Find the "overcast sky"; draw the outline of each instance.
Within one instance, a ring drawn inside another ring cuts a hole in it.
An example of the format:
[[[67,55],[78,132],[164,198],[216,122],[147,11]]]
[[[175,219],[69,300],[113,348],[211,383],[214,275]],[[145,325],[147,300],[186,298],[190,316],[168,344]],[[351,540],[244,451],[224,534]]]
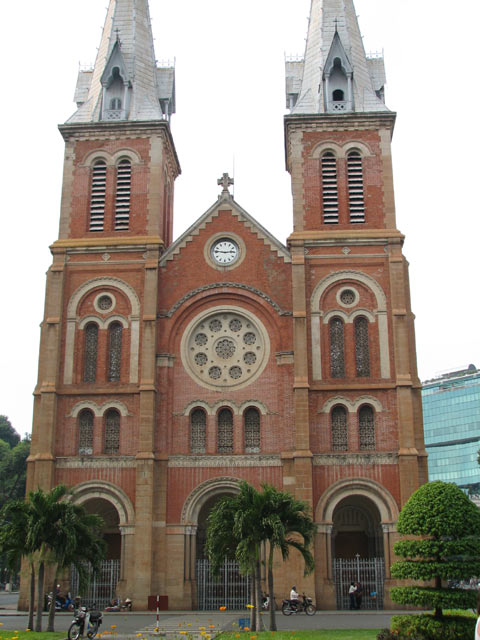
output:
[[[387,75],[386,104],[398,114],[393,143],[394,172],[398,227],[406,236],[404,252],[410,262],[412,305],[416,318],[417,351],[420,378],[427,379],[442,371],[480,362],[479,318],[478,269],[479,222],[478,31],[480,3],[471,0],[355,0],[366,51],[384,50]],[[224,171],[235,172],[235,200],[284,243],[292,227],[290,178],[285,170],[283,138],[284,92],[284,54],[303,54],[311,0],[150,0],[157,60],[176,59],[177,112],[172,121],[173,134],[182,169],[175,191],[175,236],[179,235],[215,201],[219,192],[216,181]],[[39,341],[44,299],[45,273],[52,260],[48,247],[57,238],[63,161],[63,141],[56,127],[75,111],[73,98],[78,66],[94,62],[106,13],[107,0],[27,0],[5,4],[0,52],[2,63],[2,98],[0,105],[2,132],[1,174],[3,183],[1,260],[3,312],[0,316],[0,414],[8,415],[19,433],[31,431],[32,393],[36,382]]]

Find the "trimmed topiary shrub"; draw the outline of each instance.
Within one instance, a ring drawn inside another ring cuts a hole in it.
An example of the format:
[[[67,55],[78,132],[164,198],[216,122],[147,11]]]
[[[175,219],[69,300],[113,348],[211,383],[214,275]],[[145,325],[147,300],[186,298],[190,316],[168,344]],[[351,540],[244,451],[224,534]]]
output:
[[[475,628],[476,622],[475,618],[459,616],[445,616],[441,618],[437,618],[432,615],[426,614],[420,615],[404,615],[392,616],[391,623],[392,638],[413,638],[416,640],[469,640],[474,638]]]
[[[409,586],[392,588],[390,594],[393,602],[435,609],[435,625],[443,620],[442,609],[447,608],[467,609],[476,607],[478,594],[475,590],[451,589],[442,586],[442,581],[468,579],[474,575],[480,575],[480,509],[454,484],[435,481],[422,486],[413,494],[404,506],[400,514],[397,525],[398,532],[404,535],[422,536],[422,539],[413,539],[401,540],[394,545],[394,553],[404,559],[395,563],[390,567],[392,576],[399,579],[426,581],[434,581],[434,587]],[[425,616],[426,621],[431,621],[431,616]]]

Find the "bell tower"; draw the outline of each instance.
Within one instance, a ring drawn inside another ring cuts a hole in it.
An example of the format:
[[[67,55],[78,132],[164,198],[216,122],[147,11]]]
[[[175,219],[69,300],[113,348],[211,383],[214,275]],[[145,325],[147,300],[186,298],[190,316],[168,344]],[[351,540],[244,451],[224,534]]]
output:
[[[428,479],[423,435],[420,386],[417,374],[413,320],[410,303],[408,264],[402,253],[404,237],[396,227],[391,154],[391,141],[396,117],[384,103],[385,72],[382,58],[366,56],[352,0],[312,0],[305,58],[286,61],[286,89],[289,114],[285,118],[286,165],[292,179],[294,229],[287,243],[291,249],[295,359],[295,401],[297,450],[295,454],[297,494],[312,501],[318,527],[316,554],[316,592],[335,608],[332,570],[336,560],[352,556],[379,558],[385,566],[387,580],[398,512],[411,493]],[[302,480],[312,472],[311,488]]]

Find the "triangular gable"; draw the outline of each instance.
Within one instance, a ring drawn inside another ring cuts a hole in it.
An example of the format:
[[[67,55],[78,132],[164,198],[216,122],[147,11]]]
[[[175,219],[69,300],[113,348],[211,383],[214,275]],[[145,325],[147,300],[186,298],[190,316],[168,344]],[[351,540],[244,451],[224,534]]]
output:
[[[245,225],[249,230],[266,244],[281,258],[287,263],[291,263],[291,256],[286,246],[284,245],[271,234],[257,221],[241,207],[237,204],[230,194],[222,194],[212,207],[211,207],[180,236],[167,250],[160,259],[160,266],[165,266],[167,262],[171,260],[190,242],[222,211],[231,211],[232,215]]]
[[[128,75],[123,55],[121,49],[120,42],[117,40],[114,45],[101,77],[101,82],[102,86],[107,87],[109,86],[113,79],[113,70],[116,66],[119,70],[119,73],[125,85],[126,83],[131,84]]]
[[[338,33],[338,31],[336,31],[325,63],[324,70],[328,73],[331,69],[333,67],[335,58],[340,58],[342,63],[343,71],[346,73],[351,73],[353,70],[351,63]]]

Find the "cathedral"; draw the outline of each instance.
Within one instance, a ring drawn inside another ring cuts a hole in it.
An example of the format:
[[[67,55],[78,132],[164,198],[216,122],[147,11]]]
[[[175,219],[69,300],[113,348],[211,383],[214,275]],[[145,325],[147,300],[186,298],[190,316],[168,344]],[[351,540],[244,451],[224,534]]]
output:
[[[219,497],[235,494],[242,479],[259,488],[265,482],[308,502],[315,524],[315,573],[304,578],[301,558],[293,550],[287,565],[276,559],[277,603],[294,583],[324,609],[348,608],[348,586],[352,579],[365,584],[365,608],[392,607],[388,592],[398,512],[415,489],[428,480],[407,263],[401,251],[404,238],[396,226],[391,151],[395,115],[384,103],[385,72],[382,57],[366,57],[352,0],[312,0],[304,58],[286,60],[285,154],[292,187],[292,231],[284,245],[233,199],[229,174],[220,177],[214,204],[174,241],[174,183],[181,170],[169,124],[176,110],[174,68],[157,67],[147,0],[110,0],[94,69],[79,71],[75,94],[76,112],[59,128],[65,144],[59,237],[52,245],[41,334],[38,382],[34,394],[33,440],[28,465],[28,489],[52,487],[62,482],[73,489],[72,500],[103,517],[108,550],[101,581],[109,596],[132,597],[136,609],[147,609],[156,594],[168,609],[243,608],[248,600],[248,581],[229,560],[221,577],[212,581],[204,551],[207,516]]]

